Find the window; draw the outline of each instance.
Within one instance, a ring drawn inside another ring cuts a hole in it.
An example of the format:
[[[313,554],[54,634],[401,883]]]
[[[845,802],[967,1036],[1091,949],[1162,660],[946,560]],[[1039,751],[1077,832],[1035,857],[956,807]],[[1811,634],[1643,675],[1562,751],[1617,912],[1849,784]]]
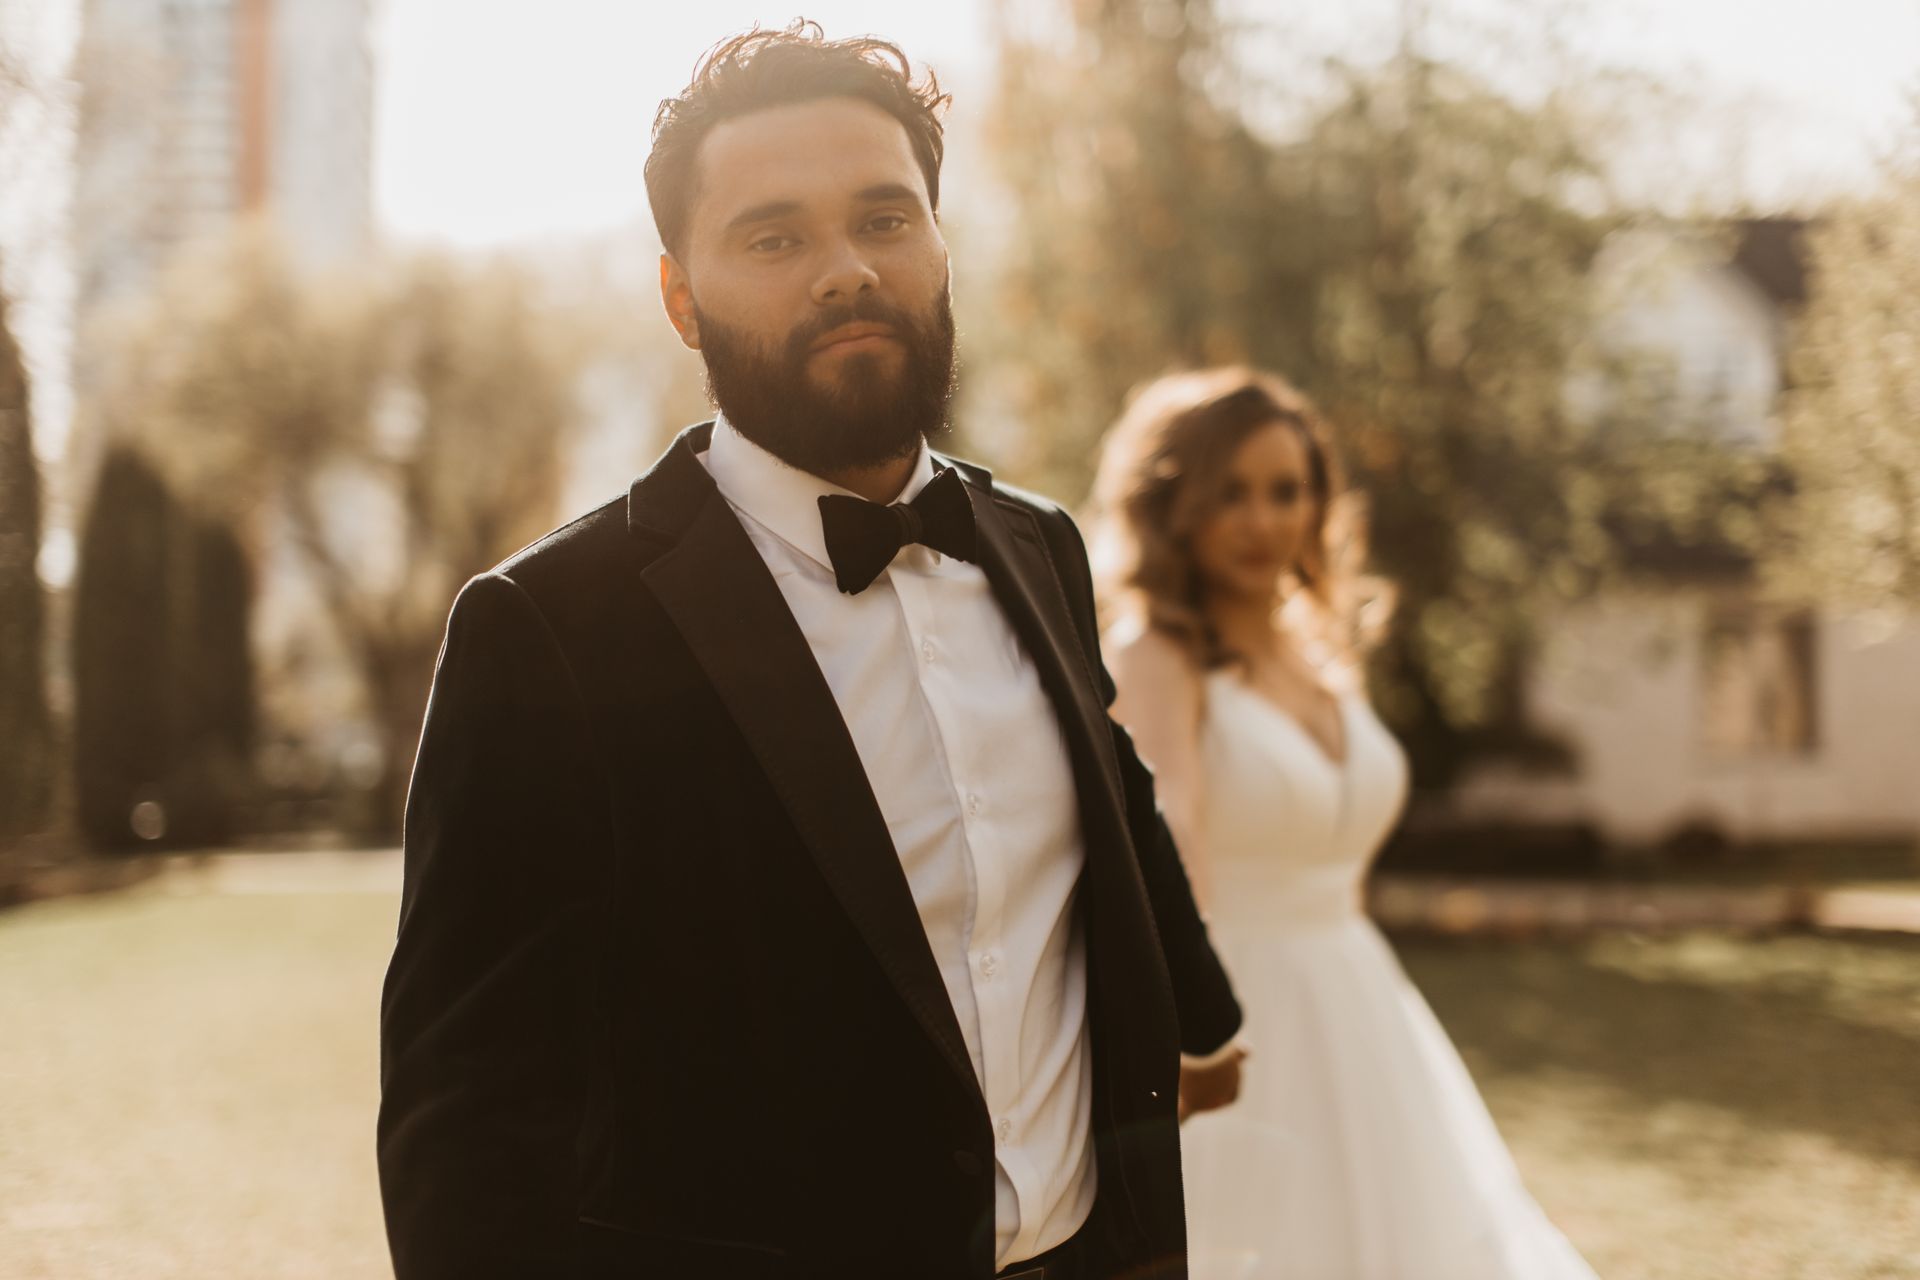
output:
[[[1702,717],[1705,745],[1711,753],[1723,756],[1810,754],[1816,749],[1816,630],[1813,616],[1803,611],[1785,611],[1743,606],[1718,608],[1709,612],[1703,646]]]

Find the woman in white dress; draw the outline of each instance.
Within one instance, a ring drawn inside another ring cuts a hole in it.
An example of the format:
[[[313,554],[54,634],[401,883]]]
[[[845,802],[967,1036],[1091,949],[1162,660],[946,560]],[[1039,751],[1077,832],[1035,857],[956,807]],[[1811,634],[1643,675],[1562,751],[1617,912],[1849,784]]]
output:
[[[1407,797],[1406,758],[1365,697],[1355,586],[1328,547],[1358,544],[1337,531],[1351,509],[1311,405],[1279,379],[1241,368],[1169,376],[1138,393],[1105,443],[1096,490],[1096,560],[1109,587],[1109,660],[1121,693],[1114,709],[1156,770],[1159,796],[1246,1012],[1250,1046],[1237,1105],[1188,1120],[1183,1132],[1194,1280],[1592,1280],[1593,1273],[1530,1198],[1460,1058],[1361,906],[1361,880]]]

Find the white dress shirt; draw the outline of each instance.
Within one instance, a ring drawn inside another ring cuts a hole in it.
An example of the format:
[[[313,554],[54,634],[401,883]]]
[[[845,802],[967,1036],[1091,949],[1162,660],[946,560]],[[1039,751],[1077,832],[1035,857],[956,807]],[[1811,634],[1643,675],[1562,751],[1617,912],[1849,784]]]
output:
[[[1022,1261],[1065,1242],[1086,1222],[1097,1188],[1091,1140],[1091,1061],[1087,1029],[1085,944],[1075,897],[1084,857],[1075,786],[1056,713],[979,567],[917,546],[906,547],[868,588],[852,597],[838,591],[824,542],[817,498],[846,490],[786,465],[719,419],[702,460],[763,558],[812,649],[850,733],[892,838],[987,1103],[996,1142],[996,1266]],[[935,473],[925,445],[898,502],[914,498]]]

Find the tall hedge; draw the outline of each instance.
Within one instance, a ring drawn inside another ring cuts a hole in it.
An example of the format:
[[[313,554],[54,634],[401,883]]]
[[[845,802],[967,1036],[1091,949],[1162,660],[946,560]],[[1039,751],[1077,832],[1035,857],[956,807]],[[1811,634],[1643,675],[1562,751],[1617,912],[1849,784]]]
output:
[[[103,463],[82,540],[74,619],[74,732],[75,794],[81,828],[94,847],[110,851],[219,844],[235,834],[247,798],[254,727],[254,687],[247,635],[253,586],[243,550],[229,530],[184,512],[153,468],[133,450],[112,450]]]

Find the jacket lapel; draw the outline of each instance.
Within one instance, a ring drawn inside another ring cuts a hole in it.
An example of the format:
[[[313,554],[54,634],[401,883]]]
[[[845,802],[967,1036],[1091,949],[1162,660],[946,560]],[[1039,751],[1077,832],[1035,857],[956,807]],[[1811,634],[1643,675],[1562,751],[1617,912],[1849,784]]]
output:
[[[981,565],[1004,612],[1037,668],[1062,727],[1075,773],[1088,871],[1087,907],[1095,999],[1111,1002],[1110,1017],[1138,1021],[1156,1004],[1171,1024],[1175,1007],[1146,886],[1133,847],[1114,739],[1099,683],[1077,629],[1066,593],[1032,512],[994,498],[989,474],[969,464],[955,464],[967,480],[975,511]]]
[[[971,464],[954,464],[967,481],[975,515],[980,561],[996,599],[1037,668],[1073,752],[1090,764],[1097,795],[1082,795],[1083,810],[1093,803],[1104,803],[1114,820],[1124,823],[1124,799],[1107,713],[1098,695],[1099,684],[1080,641],[1064,591],[1032,513],[994,498],[989,475]]]
[[[968,1091],[978,1096],[978,1082],[898,857],[849,732],[814,656],[763,560],[696,456],[711,426],[685,431],[654,470],[635,483],[629,499],[629,526],[636,536],[672,542],[641,575],[673,621],[745,738],[830,887],[906,1003]]]

